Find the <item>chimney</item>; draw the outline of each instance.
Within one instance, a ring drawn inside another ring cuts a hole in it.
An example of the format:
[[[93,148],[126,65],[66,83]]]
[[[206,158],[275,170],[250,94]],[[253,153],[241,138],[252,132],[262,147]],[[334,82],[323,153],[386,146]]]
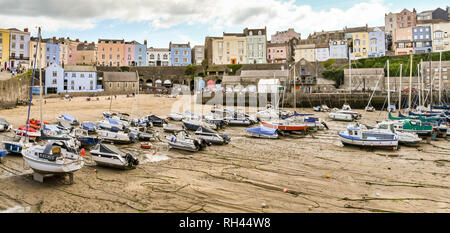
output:
[[[144,45],[147,45],[147,40],[144,40]]]
[[[57,44],[56,43],[56,37],[53,37],[53,43]]]
[[[79,39],[74,40],[77,42],[80,42]]]
[[[24,28],[24,32],[28,32],[28,28]]]

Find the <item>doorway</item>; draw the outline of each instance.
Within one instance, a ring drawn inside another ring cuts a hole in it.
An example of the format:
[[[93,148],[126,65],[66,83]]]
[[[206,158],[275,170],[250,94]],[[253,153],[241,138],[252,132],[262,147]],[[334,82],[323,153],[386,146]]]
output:
[[[236,64],[236,58],[232,58],[231,60],[231,64],[234,64],[232,65]]]

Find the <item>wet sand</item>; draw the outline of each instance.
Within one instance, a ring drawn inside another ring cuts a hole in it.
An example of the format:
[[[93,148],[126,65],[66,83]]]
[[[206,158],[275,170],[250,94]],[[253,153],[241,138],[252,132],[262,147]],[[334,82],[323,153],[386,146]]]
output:
[[[75,184],[69,185],[67,178],[51,177],[40,183],[33,180],[31,171],[20,156],[7,155],[0,167],[0,211],[15,212],[309,212],[450,212],[450,139],[441,138],[428,144],[424,142],[418,147],[402,147],[398,150],[372,150],[343,146],[337,136],[337,131],[345,129],[347,122],[328,121],[326,112],[315,114],[326,120],[330,130],[319,131],[307,136],[298,135],[284,136],[276,140],[251,138],[245,137],[245,127],[228,127],[222,131],[231,137],[231,143],[224,146],[211,146],[204,151],[193,153],[176,150],[167,150],[166,142],[153,142],[155,150],[142,150],[138,144],[120,146],[120,148],[137,156],[142,163],[134,170],[119,170],[96,166],[86,155],[86,165],[74,175]],[[95,121],[101,119],[101,113],[109,110],[110,101],[101,96],[99,101],[87,101],[82,96],[72,100],[48,99],[44,107],[44,120],[54,122],[59,114],[68,113],[83,121]],[[192,103],[188,100],[140,95],[138,101],[121,95],[113,101],[112,109],[137,114],[150,113],[163,116],[173,111],[170,106],[175,103],[185,107]],[[14,109],[0,110],[0,117],[5,118],[16,127],[24,123],[27,115],[27,107],[19,107]],[[357,110],[363,114],[362,123],[371,124],[386,117],[386,112],[367,113]],[[39,118],[39,102],[34,102],[31,117]],[[0,138],[8,138],[11,133],[1,133]],[[298,109],[302,112],[313,113],[312,109]],[[166,134],[157,127],[163,141]],[[204,112],[208,112],[211,106],[205,106]],[[197,113],[201,106],[195,105]]]

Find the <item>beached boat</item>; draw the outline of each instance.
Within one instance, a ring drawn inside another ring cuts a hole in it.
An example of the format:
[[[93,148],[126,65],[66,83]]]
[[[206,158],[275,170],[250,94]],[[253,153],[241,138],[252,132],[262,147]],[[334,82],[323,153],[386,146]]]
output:
[[[152,139],[156,139],[158,137],[155,131],[149,131],[146,126],[138,126],[136,127],[130,127],[124,132],[129,132],[134,135],[135,135],[136,138],[141,141],[148,141]]]
[[[165,124],[169,123],[166,121],[168,120],[166,120],[155,115],[149,115],[144,118],[153,124],[153,126],[160,127],[162,127],[164,123]]]
[[[82,129],[84,129],[88,131],[90,133],[94,133],[99,129],[101,128],[93,123],[89,122],[84,122],[86,123],[82,123]]]
[[[276,139],[279,137],[277,133],[277,129],[269,128],[261,125],[261,126],[251,128],[247,128],[246,130],[248,135],[252,137],[262,138],[271,139]]]
[[[330,111],[329,107],[326,105],[319,105],[321,106],[317,106],[313,107],[313,110],[317,112],[325,112]]]
[[[136,135],[135,135],[131,133],[127,134],[122,132],[113,132],[105,130],[98,130],[98,134],[99,136],[102,140],[120,144],[124,144],[133,143],[137,141]]]
[[[44,128],[41,130],[41,134],[40,139],[43,140],[70,140],[71,138],[67,132],[67,131],[60,130],[60,129],[53,125],[44,125]]]
[[[199,127],[196,131],[195,134],[197,137],[198,138],[202,139],[209,143],[223,145],[223,144],[227,144],[232,140],[225,134],[220,134],[212,129],[203,127]]]
[[[335,111],[328,114],[328,115],[330,119],[338,121],[354,121],[355,119],[355,118],[352,114],[348,114],[344,112],[339,111]]]
[[[102,166],[106,166],[125,169],[135,168],[139,163],[139,160],[133,157],[131,154],[123,152],[116,147],[115,146],[101,143],[99,143],[89,152],[92,156],[93,161],[95,161],[98,165]]]
[[[45,146],[38,145],[22,150],[22,154],[24,159],[33,171],[43,174],[47,174],[70,173],[77,171],[84,166],[84,161],[83,157],[79,155],[79,151],[77,149],[70,146],[69,142],[65,141],[49,141]]]
[[[1,150],[0,148],[0,163],[2,163],[2,160],[4,157],[8,152],[4,150]]]
[[[189,135],[187,131],[181,131],[176,134],[177,135],[173,134],[165,137],[167,140],[170,148],[174,148],[177,149],[190,151],[194,152],[205,149],[209,144],[205,141],[206,140],[194,138]]]
[[[102,129],[104,129],[113,132],[117,132],[121,130],[123,130],[123,125],[122,125],[117,121],[111,118],[107,118],[97,122],[98,126]]]
[[[374,127],[373,131],[387,132],[391,132],[397,134],[399,137],[399,144],[408,145],[416,145],[420,143],[421,142],[421,138],[415,133],[407,132],[401,132],[395,129],[395,122],[389,121],[390,122],[384,121],[379,123],[378,123],[376,127]]]
[[[26,126],[22,126],[17,129],[13,129],[16,135],[21,136],[26,136],[31,139],[35,139],[40,137],[41,135],[40,131],[38,131],[35,129],[29,126],[27,130],[26,128],[27,128]]]
[[[342,110],[347,111],[352,111],[351,107],[349,106],[351,105],[344,103],[346,104],[343,104]]]
[[[74,117],[69,114],[64,114],[56,118],[59,120],[63,120],[68,122],[72,125],[78,125],[79,123],[79,121]]]
[[[101,139],[96,136],[91,136],[89,135],[89,131],[81,128],[77,128],[73,130],[70,135],[71,136],[76,139],[80,142],[82,147],[88,147],[93,146],[99,143]]]
[[[182,120],[184,127],[185,125],[186,129],[195,131],[200,127],[206,127],[217,130],[217,125],[205,122],[202,122],[204,121],[193,118],[185,118]]]
[[[3,132],[8,131],[12,129],[12,127],[5,119],[1,118],[0,119],[0,132]]]
[[[184,130],[186,129],[182,126],[184,125],[178,125],[172,124],[168,123],[170,124],[165,124],[163,125],[163,129],[165,132],[174,133]]]
[[[181,121],[183,119],[184,115],[180,113],[171,113],[167,115],[168,118],[175,121]]]
[[[63,130],[66,130],[70,132],[71,131],[74,129],[74,126],[69,122],[65,120],[59,120],[58,123],[57,127]],[[47,125],[46,123],[45,125]]]
[[[286,120],[279,119],[281,120],[266,121],[262,121],[261,124],[266,127],[279,130],[280,131],[285,131],[290,132],[297,131],[301,131],[305,132],[307,130],[307,126],[305,123]]]
[[[18,141],[3,141],[3,148],[9,153],[21,154],[22,150],[32,146],[33,144],[27,141],[25,137],[23,137]]]
[[[341,141],[344,145],[349,145],[365,147],[383,147],[397,149],[398,147],[398,141],[399,139],[397,134],[390,132],[386,131],[384,132],[380,132],[376,130],[362,130],[359,124],[358,123],[354,124],[347,125],[347,131],[338,132],[338,136],[340,137]]]
[[[372,106],[366,106],[365,109],[365,111],[370,112],[374,112],[375,110],[376,109]]]

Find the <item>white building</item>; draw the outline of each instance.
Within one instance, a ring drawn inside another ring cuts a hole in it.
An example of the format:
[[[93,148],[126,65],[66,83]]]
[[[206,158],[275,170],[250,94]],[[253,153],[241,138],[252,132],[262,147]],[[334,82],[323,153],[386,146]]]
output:
[[[151,47],[147,49],[147,57],[148,65],[151,66],[171,66],[171,57],[170,50],[167,48],[155,48]]]
[[[101,85],[102,84],[98,85],[97,80],[97,74],[95,66],[66,66],[63,69],[59,64],[54,63],[46,68],[45,73],[45,94],[50,93],[80,92],[100,92],[104,91]]]
[[[330,57],[329,48],[327,47],[316,47],[315,52],[315,57],[317,61],[327,61]]]

